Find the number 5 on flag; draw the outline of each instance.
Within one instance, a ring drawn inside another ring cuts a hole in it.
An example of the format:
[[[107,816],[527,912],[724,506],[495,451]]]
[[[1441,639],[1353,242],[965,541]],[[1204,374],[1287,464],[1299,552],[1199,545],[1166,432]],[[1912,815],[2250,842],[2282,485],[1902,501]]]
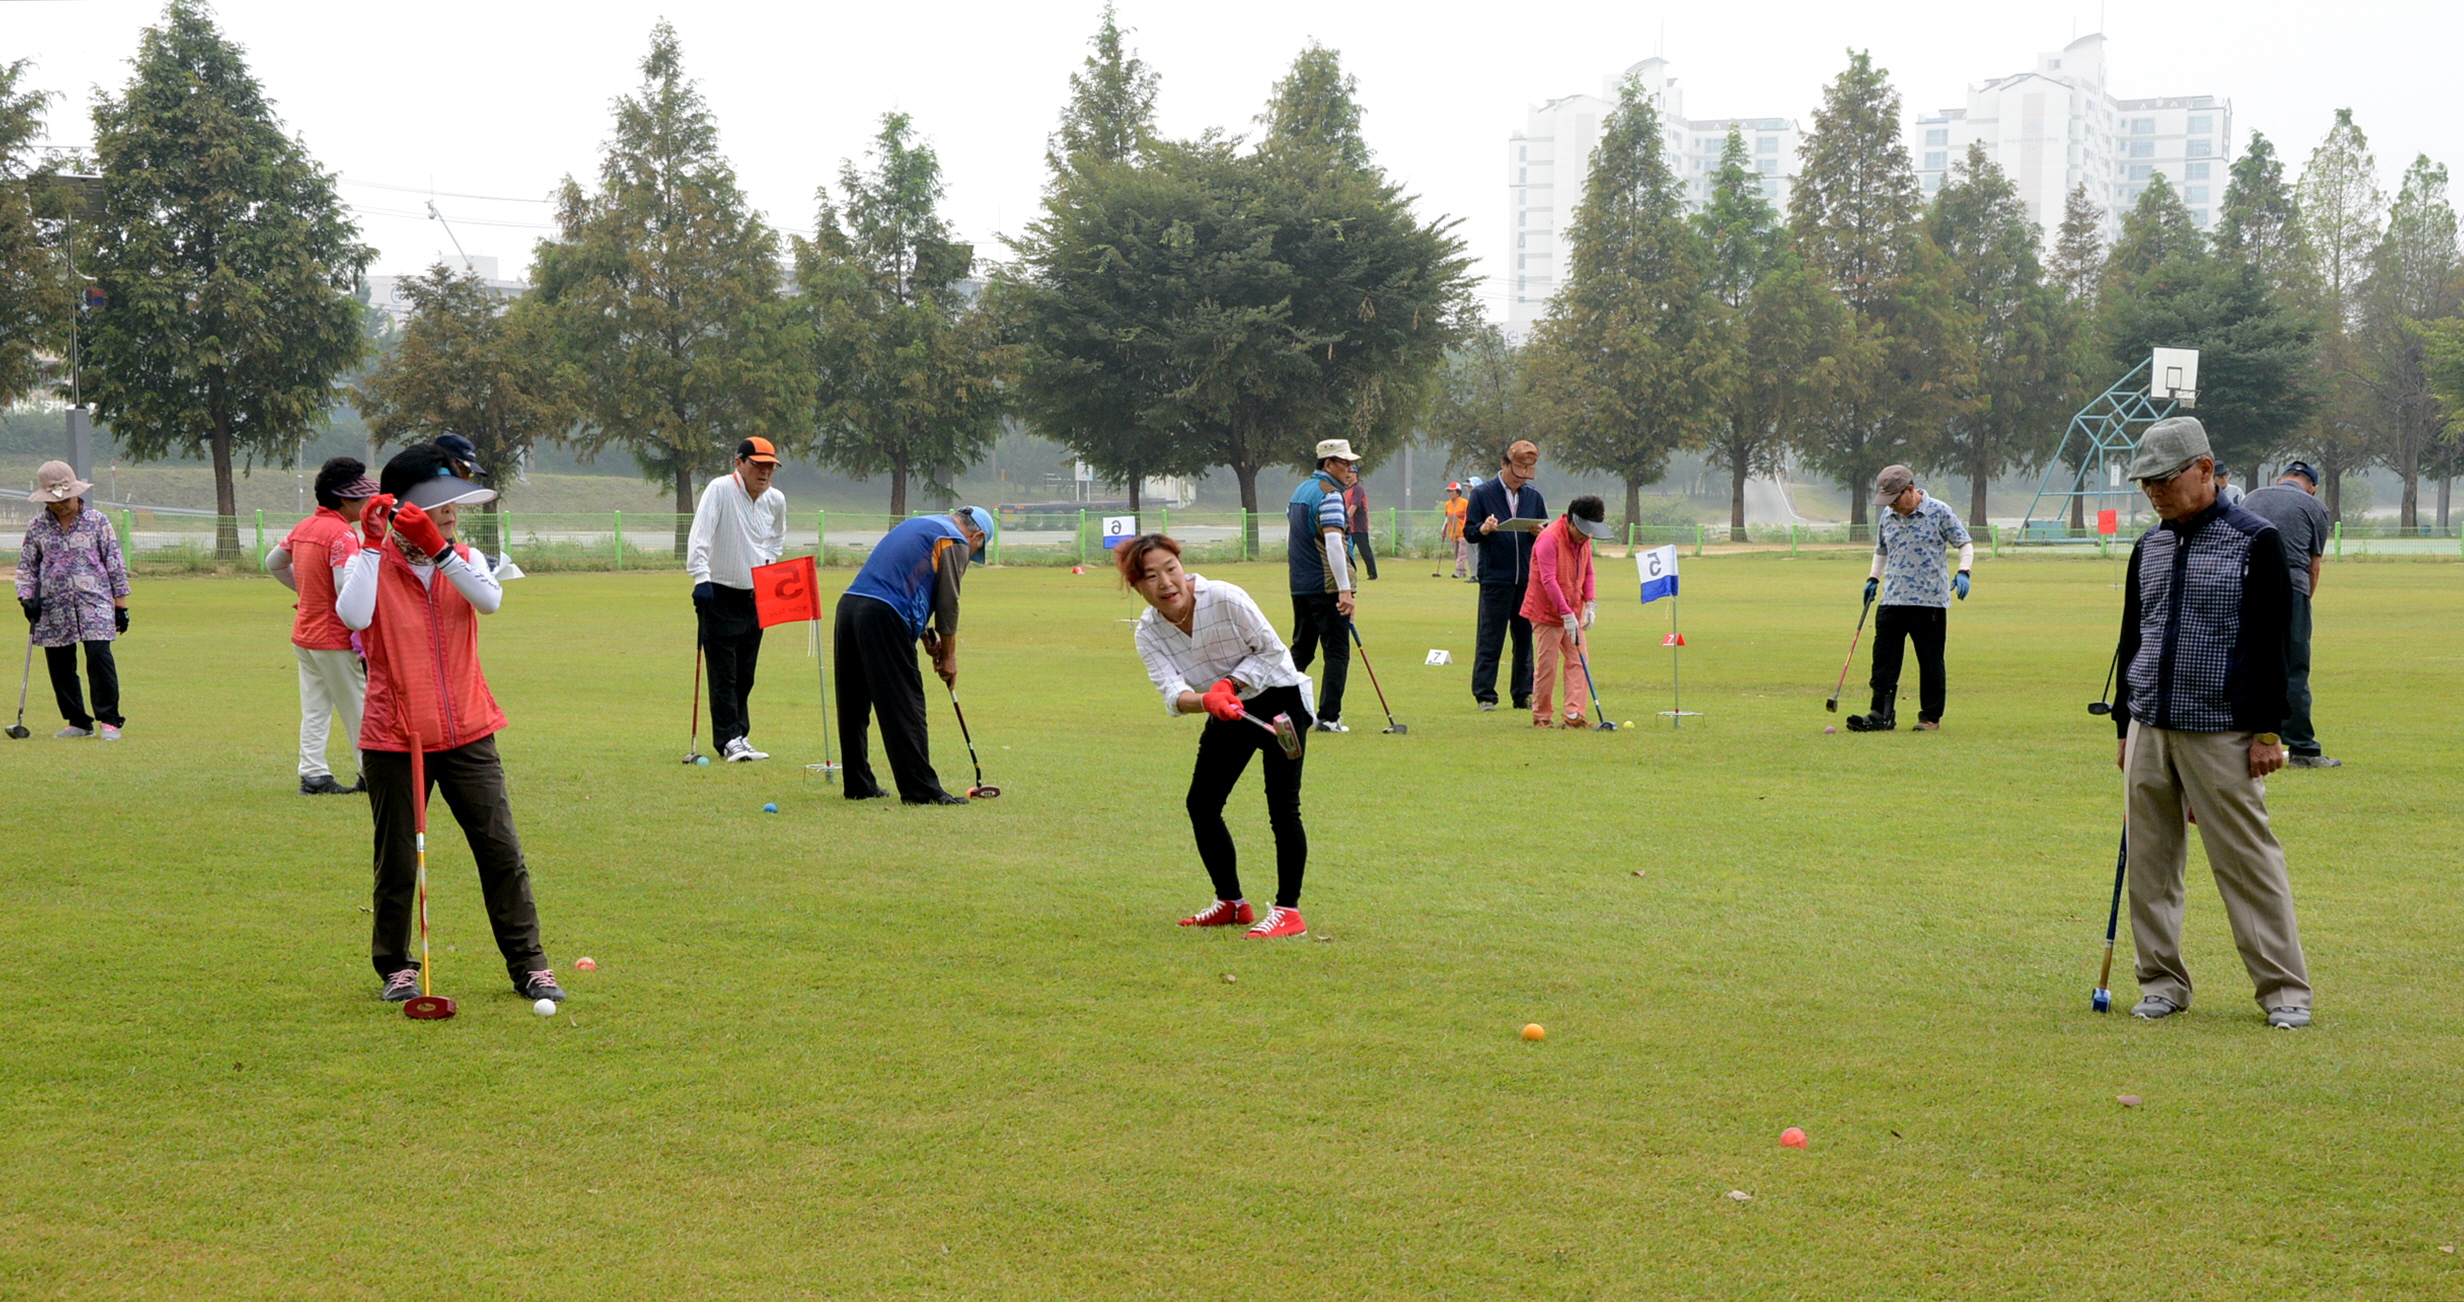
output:
[[[1679,588],[1677,549],[1673,544],[1634,554],[1641,580],[1640,593],[1642,603],[1647,604],[1660,598],[1677,596]]]

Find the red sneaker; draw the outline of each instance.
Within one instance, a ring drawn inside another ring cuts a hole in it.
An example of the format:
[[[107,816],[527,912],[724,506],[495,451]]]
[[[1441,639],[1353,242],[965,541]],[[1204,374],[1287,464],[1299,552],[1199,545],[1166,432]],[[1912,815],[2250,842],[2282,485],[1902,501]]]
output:
[[[1245,901],[1237,903],[1219,899],[1194,915],[1180,920],[1178,925],[1206,927],[1232,925],[1247,925],[1254,920],[1254,909]]]
[[[1272,938],[1300,936],[1306,934],[1307,927],[1298,909],[1277,906],[1270,909],[1267,915],[1248,930],[1245,934],[1247,938]]]

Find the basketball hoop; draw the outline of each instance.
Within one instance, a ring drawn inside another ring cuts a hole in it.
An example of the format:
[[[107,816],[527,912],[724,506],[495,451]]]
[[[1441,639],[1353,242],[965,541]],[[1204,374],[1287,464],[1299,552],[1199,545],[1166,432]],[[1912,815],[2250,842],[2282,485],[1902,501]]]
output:
[[[2199,350],[2193,349],[2157,347],[2152,350],[2148,393],[2151,399],[2169,401],[2184,409],[2195,408],[2198,389]]]

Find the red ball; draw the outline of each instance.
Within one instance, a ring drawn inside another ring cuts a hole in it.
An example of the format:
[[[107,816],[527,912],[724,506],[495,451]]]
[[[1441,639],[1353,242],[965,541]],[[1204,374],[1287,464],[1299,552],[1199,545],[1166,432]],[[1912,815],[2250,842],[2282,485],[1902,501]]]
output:
[[[1807,1136],[1803,1130],[1793,1126],[1783,1130],[1780,1137],[1781,1146],[1799,1149],[1807,1148]]]

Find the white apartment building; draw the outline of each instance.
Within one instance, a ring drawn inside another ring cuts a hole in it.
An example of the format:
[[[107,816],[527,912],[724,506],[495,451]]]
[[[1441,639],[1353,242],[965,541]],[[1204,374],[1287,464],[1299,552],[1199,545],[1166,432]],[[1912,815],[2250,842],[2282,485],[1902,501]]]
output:
[[[1638,77],[1661,114],[1670,164],[1682,182],[1689,211],[1705,204],[1731,127],[1739,129],[1767,200],[1784,209],[1798,167],[1799,127],[1793,119],[1780,117],[1687,119],[1682,94],[1664,59],[1655,56],[1630,66],[1620,77],[1604,78],[1601,95],[1576,94],[1530,107],[1525,127],[1507,141],[1508,246],[1499,281],[1506,289],[1508,333],[1520,337],[1545,311],[1565,272],[1563,233],[1578,206],[1601,125],[1615,105],[1623,76]]]
[[[499,258],[488,255],[448,255],[440,252],[434,261],[475,274],[501,298],[509,300],[523,296],[530,287],[525,281],[501,279],[499,272]],[[401,281],[417,277],[394,275],[371,275],[364,278],[370,292],[370,305],[388,313],[398,326],[408,323],[413,307],[400,288]]]
[[[2055,52],[2040,54],[2033,70],[1970,86],[1965,107],[1922,115],[1910,135],[1921,188],[1927,197],[1938,191],[1973,141],[2009,176],[2049,243],[2060,224],[2069,192],[2084,182],[2091,200],[2104,211],[2106,240],[2118,234],[2122,218],[2155,175],[2163,175],[2183,198],[2201,230],[2212,230],[2218,215],[2233,137],[2230,100],[2209,95],[2119,100],[2106,91],[2105,37],[2092,33]]]

